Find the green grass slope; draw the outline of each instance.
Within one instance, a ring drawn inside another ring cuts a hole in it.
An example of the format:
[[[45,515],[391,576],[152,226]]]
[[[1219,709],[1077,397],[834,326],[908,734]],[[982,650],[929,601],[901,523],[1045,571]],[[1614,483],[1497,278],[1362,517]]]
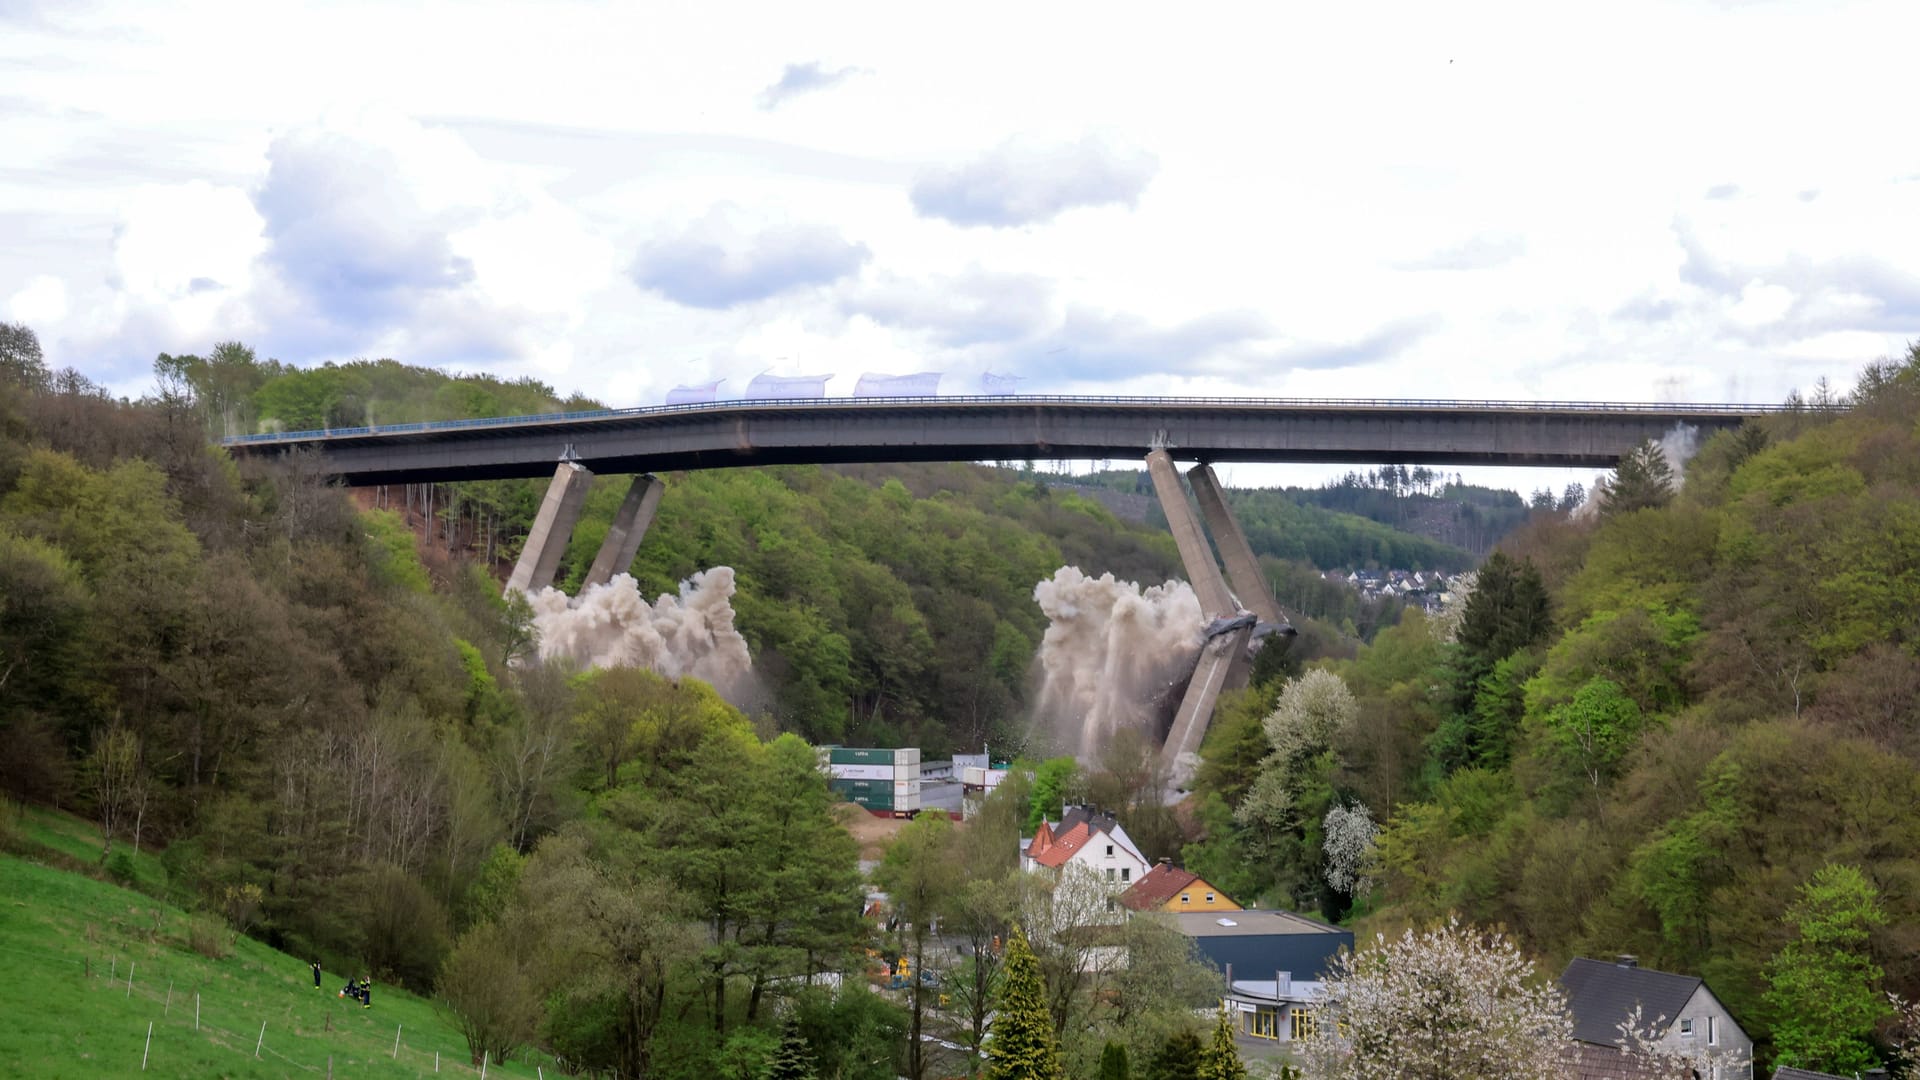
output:
[[[188,948],[188,915],[140,893],[11,856],[0,857],[0,1038],[0,1076],[55,1078],[140,1075],[150,1022],[153,1036],[144,1074],[159,1077],[247,1077],[337,1076],[402,1077],[433,1075],[438,1051],[441,1075],[474,1075],[459,1031],[426,1000],[376,983],[371,1010],[338,995],[347,973],[325,972],[322,989],[314,990],[307,962],[243,937],[224,959],[214,960]],[[560,1076],[548,1059],[488,1067],[488,1077]],[[67,835],[56,815],[47,815],[28,828]]]

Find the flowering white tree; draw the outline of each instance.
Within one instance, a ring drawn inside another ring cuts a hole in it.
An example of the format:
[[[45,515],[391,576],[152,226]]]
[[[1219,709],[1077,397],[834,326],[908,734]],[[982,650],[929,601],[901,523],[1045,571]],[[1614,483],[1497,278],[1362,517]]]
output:
[[[1311,760],[1332,745],[1337,736],[1352,726],[1358,711],[1356,702],[1341,676],[1317,668],[1287,683],[1274,710],[1263,722],[1271,752],[1263,762],[1260,774],[1235,813],[1242,822],[1280,829],[1297,824],[1293,812],[1304,769]]]
[[[1477,571],[1469,571],[1454,578],[1448,585],[1446,591],[1447,598],[1440,608],[1430,617],[1435,634],[1447,643],[1457,641],[1467,604],[1477,583]]]
[[[1305,1076],[1313,1080],[1550,1080],[1564,1075],[1573,1024],[1563,995],[1554,982],[1534,982],[1534,964],[1500,933],[1477,930],[1454,919],[1421,932],[1407,931],[1397,942],[1378,935],[1371,947],[1336,957],[1319,1002],[1320,1016],[1311,1036],[1299,1044]]]
[[[1351,896],[1361,896],[1372,888],[1377,856],[1376,845],[1379,828],[1365,804],[1357,801],[1350,807],[1336,804],[1328,810],[1323,822],[1323,849],[1326,881],[1335,891]]]

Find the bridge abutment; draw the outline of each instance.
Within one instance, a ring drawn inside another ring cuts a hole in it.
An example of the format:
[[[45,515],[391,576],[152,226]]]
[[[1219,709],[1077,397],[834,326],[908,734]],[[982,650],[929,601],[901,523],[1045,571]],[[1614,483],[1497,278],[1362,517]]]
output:
[[[582,584],[582,589],[605,584],[615,575],[629,570],[659,505],[665,485],[651,473],[635,476],[600,548]]]
[[[577,523],[594,476],[591,471],[571,461],[563,461],[557,468],[530,530],[520,556],[508,581],[508,589],[531,593],[551,586],[574,527]]]

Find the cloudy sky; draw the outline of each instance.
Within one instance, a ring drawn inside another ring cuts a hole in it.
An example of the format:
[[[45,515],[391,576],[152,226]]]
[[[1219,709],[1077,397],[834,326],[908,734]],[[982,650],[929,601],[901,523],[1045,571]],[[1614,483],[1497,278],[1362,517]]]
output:
[[[0,0],[0,315],[35,327],[55,365],[74,365],[125,394],[147,389],[152,358],[236,338],[297,364],[368,356],[534,377],[623,406],[659,402],[673,385],[718,380],[736,396],[755,373],[839,374],[827,392],[845,395],[861,372],[946,371],[945,392],[975,391],[985,371],[1018,374],[1022,392],[1773,401],[1825,374],[1844,387],[1860,365],[1920,336],[1920,160],[1911,51],[1920,11],[1911,3],[1301,4],[899,4],[69,3]]]

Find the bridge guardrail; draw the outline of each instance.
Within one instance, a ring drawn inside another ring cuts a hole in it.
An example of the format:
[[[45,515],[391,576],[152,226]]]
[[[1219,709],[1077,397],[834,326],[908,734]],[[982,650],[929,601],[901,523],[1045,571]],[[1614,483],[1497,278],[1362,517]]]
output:
[[[1089,405],[1122,407],[1279,408],[1338,408],[1364,410],[1440,409],[1467,411],[1527,410],[1614,413],[1752,415],[1790,412],[1791,406],[1750,404],[1432,399],[1184,397],[1067,395],[948,395],[931,397],[758,399],[420,422],[232,436],[220,440],[228,446],[492,427],[580,420],[759,410],[773,407],[823,410],[885,403],[885,407],[975,405]]]

